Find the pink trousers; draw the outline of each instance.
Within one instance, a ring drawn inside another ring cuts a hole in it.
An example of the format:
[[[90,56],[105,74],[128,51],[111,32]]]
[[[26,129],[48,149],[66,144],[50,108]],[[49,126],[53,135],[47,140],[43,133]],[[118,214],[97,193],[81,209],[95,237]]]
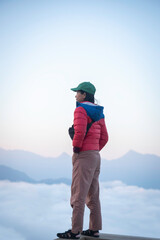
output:
[[[83,230],[83,219],[84,213],[85,203],[90,210],[90,214],[89,229],[94,231],[102,229],[102,225],[101,210],[99,196],[99,183],[100,163],[101,161],[99,151],[92,150],[88,151],[84,151],[79,153],[78,154],[74,153],[72,158],[73,170],[72,174],[71,197],[70,202],[73,209],[72,214],[72,233],[76,233]]]

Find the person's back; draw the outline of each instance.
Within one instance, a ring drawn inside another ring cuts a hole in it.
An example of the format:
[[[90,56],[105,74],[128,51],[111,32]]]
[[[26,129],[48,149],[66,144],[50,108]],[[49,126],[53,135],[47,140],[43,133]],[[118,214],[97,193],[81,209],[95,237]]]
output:
[[[80,151],[97,150],[99,151],[104,147],[108,140],[108,135],[104,119],[103,108],[104,107],[88,102],[84,101],[86,102],[77,103],[77,108],[75,109],[74,116],[74,126],[75,134],[73,140],[73,147],[80,148]],[[86,136],[86,132],[87,124],[92,122],[92,125],[89,130]]]

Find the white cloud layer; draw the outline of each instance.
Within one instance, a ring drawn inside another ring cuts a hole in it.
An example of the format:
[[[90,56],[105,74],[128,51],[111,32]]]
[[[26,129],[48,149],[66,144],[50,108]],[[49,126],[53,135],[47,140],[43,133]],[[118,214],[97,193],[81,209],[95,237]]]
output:
[[[43,239],[48,240],[56,238],[56,233],[67,230],[71,227],[71,215],[72,211],[70,207],[70,186],[62,184],[58,185],[50,185],[41,184],[37,185],[25,183],[12,183],[5,181],[0,181],[0,235],[2,240],[41,240]],[[103,220],[103,232],[108,233],[130,235],[136,235],[150,237],[160,237],[160,190],[147,190],[133,186],[127,186],[120,182],[106,182],[101,184],[101,200]],[[88,228],[89,211],[86,208],[84,219],[84,229]]]

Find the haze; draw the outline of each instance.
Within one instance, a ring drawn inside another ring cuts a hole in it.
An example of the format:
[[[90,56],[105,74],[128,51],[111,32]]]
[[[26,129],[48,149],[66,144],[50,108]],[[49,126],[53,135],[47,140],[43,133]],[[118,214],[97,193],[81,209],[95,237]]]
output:
[[[102,157],[109,159],[120,157],[131,149],[141,153],[150,153],[160,155],[160,130],[159,126],[160,118],[159,104],[160,100],[160,84],[159,80],[160,70],[159,66],[160,54],[159,46],[160,38],[160,2],[155,0],[141,0],[127,1],[123,0],[79,1],[67,0],[49,1],[0,1],[0,29],[1,33],[0,46],[1,57],[0,66],[0,146],[5,149],[23,149],[46,156],[57,156],[64,152],[72,155],[72,145],[68,135],[68,129],[72,124],[75,105],[75,94],[69,89],[76,86],[83,81],[91,81],[97,87],[96,98],[99,104],[104,106],[105,117],[110,139],[108,145],[102,152]]]

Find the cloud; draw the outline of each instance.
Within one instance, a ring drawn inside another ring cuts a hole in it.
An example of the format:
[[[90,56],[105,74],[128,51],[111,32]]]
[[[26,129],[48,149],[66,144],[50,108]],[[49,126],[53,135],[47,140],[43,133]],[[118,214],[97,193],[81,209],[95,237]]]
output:
[[[128,186],[120,182],[110,182],[106,183],[101,183],[101,193],[102,211],[104,220],[104,224],[103,229],[108,232],[118,234],[133,235],[149,237],[159,237],[160,235],[159,224],[160,226],[160,190],[151,190],[153,189],[148,190],[134,186]]]
[[[3,240],[7,240],[12,238],[12,240],[40,240],[44,239],[48,240],[56,238],[56,233],[67,230],[71,227],[71,218],[72,210],[70,206],[70,187],[64,184],[52,185],[39,184],[37,185],[25,183],[13,183],[6,181],[0,181],[0,235]],[[133,186],[128,186],[118,181],[114,182],[107,182],[101,183],[101,194],[100,192],[103,220],[103,232],[109,233],[120,234],[136,235],[152,237],[160,237],[160,232],[159,228],[160,220],[160,190],[147,190]],[[88,228],[89,211],[86,207],[84,219],[84,229]]]
[[[14,239],[19,240],[24,240],[26,239],[14,230],[15,229],[10,228],[6,228],[2,226],[0,226],[0,236],[3,238],[1,239],[8,240]]]

